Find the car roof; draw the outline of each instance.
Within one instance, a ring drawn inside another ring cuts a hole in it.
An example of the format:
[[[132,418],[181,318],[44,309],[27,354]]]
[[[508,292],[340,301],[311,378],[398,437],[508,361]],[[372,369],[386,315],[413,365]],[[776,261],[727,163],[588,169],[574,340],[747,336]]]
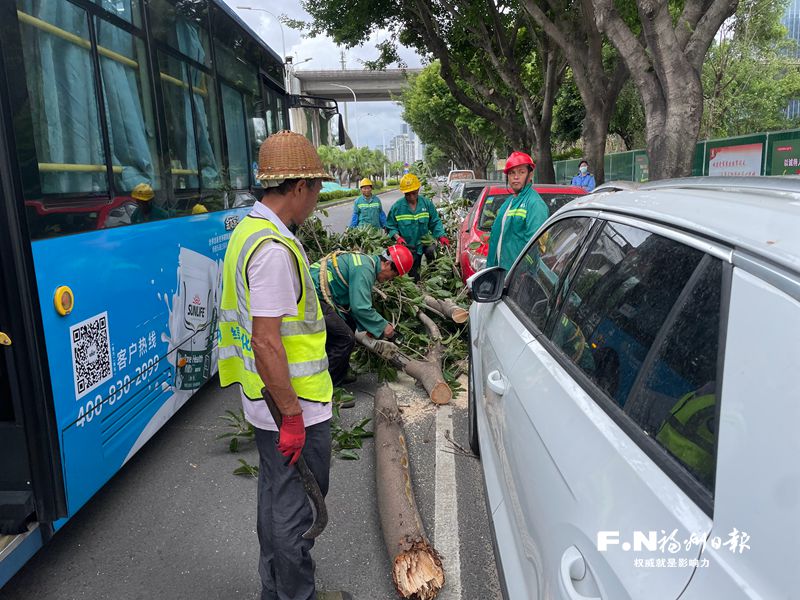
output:
[[[552,184],[541,184],[533,183],[533,189],[539,193],[554,194],[571,194],[582,195],[586,194],[586,190],[579,186]],[[508,194],[512,193],[509,187],[505,185],[491,185],[487,191],[487,195],[495,195]]]
[[[800,272],[800,177],[699,177],[648,183],[635,190],[586,195],[571,202],[564,210],[593,209],[616,212],[660,222],[702,235],[766,258],[793,271]]]

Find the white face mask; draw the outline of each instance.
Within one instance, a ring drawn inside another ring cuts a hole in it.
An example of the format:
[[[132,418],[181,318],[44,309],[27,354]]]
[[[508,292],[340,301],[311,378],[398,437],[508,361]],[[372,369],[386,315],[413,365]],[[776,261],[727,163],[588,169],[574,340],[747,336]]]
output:
[[[588,167],[584,165],[579,167],[579,170],[581,174],[586,174],[588,171]]]

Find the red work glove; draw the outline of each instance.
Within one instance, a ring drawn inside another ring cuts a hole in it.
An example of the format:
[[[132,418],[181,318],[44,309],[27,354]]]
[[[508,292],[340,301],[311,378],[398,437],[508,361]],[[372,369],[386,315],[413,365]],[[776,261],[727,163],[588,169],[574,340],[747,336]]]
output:
[[[450,244],[450,240],[445,236],[443,236],[439,238],[439,242],[444,245],[447,246],[451,245]]]
[[[289,416],[283,416],[282,423],[279,432],[278,450],[285,456],[290,458],[289,464],[292,465],[296,463],[299,458],[306,439],[306,433],[302,413]]]
[[[396,238],[396,243],[402,245],[406,246],[406,241],[402,236],[398,235]]]

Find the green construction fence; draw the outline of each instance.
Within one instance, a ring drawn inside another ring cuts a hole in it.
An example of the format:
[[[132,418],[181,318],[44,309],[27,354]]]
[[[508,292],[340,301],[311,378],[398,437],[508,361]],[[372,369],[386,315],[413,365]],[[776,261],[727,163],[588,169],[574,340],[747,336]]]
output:
[[[784,131],[752,134],[726,138],[700,141],[696,145],[692,172],[692,176],[717,175],[721,176],[740,175],[777,175],[800,174],[800,128]],[[604,156],[605,181],[621,180],[643,182],[649,180],[649,159],[644,149],[610,154]],[[555,177],[557,183],[569,184],[578,171],[580,159],[555,161]]]

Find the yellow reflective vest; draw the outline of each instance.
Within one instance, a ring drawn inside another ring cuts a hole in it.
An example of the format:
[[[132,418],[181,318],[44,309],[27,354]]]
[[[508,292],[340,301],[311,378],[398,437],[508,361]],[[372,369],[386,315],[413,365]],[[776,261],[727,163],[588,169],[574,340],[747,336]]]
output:
[[[224,260],[223,273],[223,284],[218,335],[220,383],[223,387],[235,383],[241,384],[244,394],[252,400],[261,399],[262,381],[257,371],[252,345],[252,318],[247,268],[251,257],[264,242],[271,241],[282,244],[291,251],[297,262],[302,290],[297,306],[297,315],[283,317],[281,327],[281,338],[287,357],[292,387],[301,399],[322,402],[331,401],[333,391],[325,349],[326,331],[324,318],[314,285],[303,255],[295,241],[282,235],[274,224],[267,219],[247,216],[236,227],[230,239]]]

